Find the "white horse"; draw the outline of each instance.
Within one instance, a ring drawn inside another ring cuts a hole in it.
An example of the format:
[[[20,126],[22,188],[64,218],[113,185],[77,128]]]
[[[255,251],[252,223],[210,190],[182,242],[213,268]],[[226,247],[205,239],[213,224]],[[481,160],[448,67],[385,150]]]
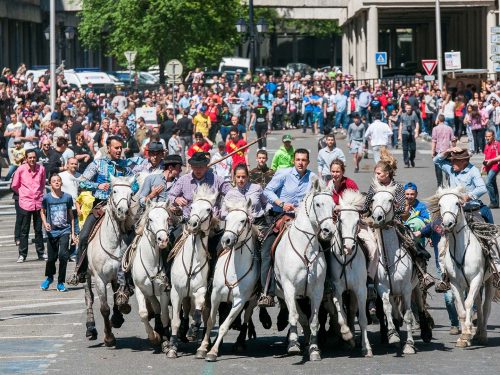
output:
[[[366,285],[367,275],[366,258],[359,245],[358,238],[360,219],[360,213],[363,209],[365,197],[360,193],[353,190],[346,190],[340,199],[340,205],[334,209],[338,213],[337,230],[334,235],[333,241],[332,255],[328,258],[332,275],[331,279],[334,284],[334,301],[337,311],[338,319],[343,339],[347,341],[352,340],[353,335],[346,322],[346,315],[343,309],[342,295],[344,291],[351,291],[351,314],[355,314],[357,309],[359,313],[358,321],[361,331],[362,354],[366,357],[372,357],[373,355],[367,332],[367,320],[366,311],[367,289]]]
[[[199,186],[193,198],[190,217],[185,228],[187,238],[182,248],[175,256],[171,269],[171,292],[170,296],[172,307],[172,334],[169,345],[165,350],[168,358],[176,358],[178,347],[178,332],[181,321],[180,316],[181,306],[190,308],[196,331],[200,328],[202,317],[202,310],[204,306],[207,290],[209,267],[208,237],[210,229],[214,223],[213,212],[218,193],[214,191],[206,184]]]
[[[244,345],[248,324],[257,301],[251,298],[255,291],[255,286],[258,279],[258,267],[254,265],[255,238],[252,226],[252,201],[237,200],[232,202],[226,202],[228,213],[225,220],[225,230],[221,242],[224,249],[222,255],[218,258],[214,274],[213,287],[211,295],[211,310],[207,322],[207,329],[203,340],[197,352],[197,358],[204,358],[208,361],[216,361],[220,344],[234,320],[240,313],[247,302],[251,301],[245,312],[244,321],[237,340],[237,344]],[[220,302],[233,302],[229,314],[219,328],[217,339],[207,355],[210,333],[215,323]]]
[[[317,342],[317,334],[319,326],[318,313],[323,296],[324,286],[326,275],[326,261],[318,237],[325,240],[329,240],[335,230],[333,219],[333,212],[335,205],[332,198],[330,190],[322,190],[319,180],[315,180],[310,191],[301,203],[297,211],[296,216],[291,225],[277,246],[274,267],[278,289],[278,296],[284,299],[288,308],[290,328],[288,354],[300,354],[300,347],[298,343],[297,323],[300,310],[297,305],[297,299],[309,297],[311,309],[310,322],[301,318],[301,323],[308,334],[310,328],[310,337],[305,339],[309,346],[309,357],[311,361],[322,360]]]
[[[462,333],[456,342],[456,347],[466,347],[471,345],[471,339],[482,345],[487,345],[487,324],[491,308],[491,302],[495,294],[495,290],[490,279],[491,272],[486,267],[486,260],[479,241],[468,225],[464,214],[462,197],[465,193],[465,189],[461,187],[442,189],[441,187],[434,196],[429,199],[429,208],[435,218],[442,217],[442,226],[446,234],[446,243],[440,242],[440,252],[445,250],[444,265],[446,273],[449,278],[452,292],[455,298],[455,303],[462,328]],[[477,333],[472,338],[472,319],[474,302],[477,309]],[[483,305],[480,289],[484,284],[485,296]]]
[[[88,264],[87,281],[85,285],[85,296],[87,308],[87,338],[92,339],[97,339],[97,332],[93,312],[94,295],[92,289],[92,275],[95,279],[95,287],[100,300],[100,310],[104,320],[104,342],[106,346],[114,346],[116,341],[111,328],[111,323],[109,318],[110,310],[107,299],[107,285],[111,282],[114,292],[118,289],[117,278],[117,273],[121,263],[122,252],[125,248],[122,240],[127,231],[126,221],[131,202],[133,177],[111,177],[111,191],[105,211],[104,216],[94,229],[94,234],[90,236],[87,250]],[[118,326],[124,321],[115,305],[112,310],[121,320]]]
[[[374,180],[375,192],[371,206],[372,215],[379,251],[379,261],[376,284],[378,293],[382,300],[384,313],[387,319],[389,344],[400,345],[400,338],[395,326],[392,313],[393,309],[398,315],[404,310],[404,321],[407,326],[407,341],[403,350],[403,354],[416,354],[411,326],[415,320],[411,307],[412,292],[419,282],[415,271],[414,273],[412,258],[401,245],[396,230],[392,224],[395,218],[395,186],[383,186]],[[397,302],[402,302],[401,310]],[[422,299],[418,298],[417,302],[421,303]],[[395,298],[402,299],[396,302]]]
[[[135,292],[139,308],[139,315],[145,327],[148,338],[153,345],[160,345],[162,336],[166,335],[169,324],[169,313],[168,308],[169,296],[165,290],[165,286],[161,284],[161,277],[165,272],[165,265],[163,264],[160,252],[164,250],[168,244],[168,230],[170,218],[169,204],[164,202],[153,203],[148,201],[147,205],[137,229],[137,234],[141,236],[137,243],[136,252],[132,265],[132,278],[136,287]],[[146,306],[146,299],[151,305],[155,315],[155,328],[153,329],[149,322],[148,310]]]

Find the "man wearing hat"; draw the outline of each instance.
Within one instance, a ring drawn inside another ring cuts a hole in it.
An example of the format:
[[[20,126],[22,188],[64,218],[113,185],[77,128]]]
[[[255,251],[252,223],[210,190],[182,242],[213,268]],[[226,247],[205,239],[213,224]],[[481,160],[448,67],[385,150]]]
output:
[[[282,138],[283,145],[277,150],[273,158],[271,166],[272,170],[276,171],[283,168],[289,168],[293,166],[294,154],[295,151],[292,145],[292,136],[289,134],[285,134]]]
[[[164,202],[168,201],[168,193],[179,177],[179,176],[182,171],[182,159],[180,155],[168,155],[162,164],[164,166],[164,170],[162,174],[157,173],[147,176],[141,189],[140,194],[140,202],[141,206],[145,206],[146,202],[150,200],[154,202]]]
[[[128,158],[128,164],[129,166],[133,165],[133,173],[136,175],[142,172],[146,172],[151,173],[158,171],[164,170],[165,168],[164,160],[165,150],[162,142],[153,141],[148,144],[148,159],[144,159],[140,157],[132,158]]]

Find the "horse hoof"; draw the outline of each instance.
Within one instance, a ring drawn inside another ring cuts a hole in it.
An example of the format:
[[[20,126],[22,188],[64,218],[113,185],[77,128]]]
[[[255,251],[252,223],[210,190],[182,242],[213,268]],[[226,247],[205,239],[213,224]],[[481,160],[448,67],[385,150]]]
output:
[[[268,313],[266,308],[260,308],[259,313],[259,319],[264,329],[270,329],[272,325],[272,321],[270,316]]]
[[[111,323],[112,327],[117,329],[122,327],[121,326],[123,325],[124,321],[124,319],[122,315],[120,314],[113,314],[111,318]]]
[[[119,305],[119,307],[118,308],[121,313],[127,315],[125,314],[129,314],[131,312],[131,308],[130,304],[126,303],[125,304]]]
[[[373,354],[372,349],[362,349],[362,355],[366,358],[372,358],[373,356]]]
[[[148,339],[153,346],[157,346],[161,344],[161,337],[157,332],[153,332],[153,333]]]
[[[195,355],[196,360],[197,359],[205,359],[207,355],[207,351],[206,350],[198,349]]]
[[[406,343],[403,349],[403,353],[408,355],[415,354],[416,354],[416,351],[414,345],[410,343]]]
[[[86,334],[86,338],[87,336],[88,340],[96,340],[98,335],[97,328],[96,330],[95,326],[90,326],[92,327],[87,327]]]
[[[388,343],[391,345],[399,345],[400,343],[400,338],[398,332],[395,330],[390,330],[388,333]]]
[[[236,342],[233,346],[233,352],[237,353],[241,353],[245,351],[246,347],[245,343]]]
[[[467,340],[460,337],[457,341],[456,345],[455,346],[459,348],[465,348],[471,345],[470,341]]]
[[[347,342],[354,341],[353,339],[353,335],[350,330],[345,333],[342,333],[342,339]]]
[[[173,359],[177,358],[177,353],[176,349],[172,348],[169,348],[166,354],[167,358]]]
[[[349,339],[351,340],[346,341],[346,342],[349,347],[349,349],[354,349],[356,347],[356,343],[354,339],[354,338]]]
[[[116,340],[113,334],[112,333],[109,337],[105,337],[104,339],[104,343],[106,347],[112,347],[116,345]]]
[[[432,331],[422,331],[421,333],[421,337],[425,344],[426,343],[430,343],[432,339]]]
[[[288,355],[297,355],[301,353],[301,350],[299,344],[295,341],[296,342],[291,342],[289,343],[287,351]]]
[[[217,360],[217,356],[216,354],[212,354],[210,353],[206,355],[205,360],[208,362],[216,362]]]
[[[168,341],[164,341],[161,346],[162,352],[166,354],[168,353],[170,346]]]
[[[321,361],[321,356],[318,350],[314,350],[316,351],[312,351],[309,356],[310,361]]]

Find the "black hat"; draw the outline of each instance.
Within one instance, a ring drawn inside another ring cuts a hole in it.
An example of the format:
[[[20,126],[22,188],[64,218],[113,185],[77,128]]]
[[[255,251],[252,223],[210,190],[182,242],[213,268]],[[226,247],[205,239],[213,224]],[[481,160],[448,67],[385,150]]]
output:
[[[195,167],[200,166],[206,166],[209,164],[209,160],[210,154],[205,152],[197,152],[192,155],[192,157],[187,161],[190,165]]]
[[[150,142],[149,145],[148,151],[151,152],[157,152],[164,151],[164,148],[162,143],[160,142]]]
[[[179,164],[181,165],[183,164],[182,159],[183,158],[179,155],[168,155],[165,159],[165,166],[171,165],[175,165]]]

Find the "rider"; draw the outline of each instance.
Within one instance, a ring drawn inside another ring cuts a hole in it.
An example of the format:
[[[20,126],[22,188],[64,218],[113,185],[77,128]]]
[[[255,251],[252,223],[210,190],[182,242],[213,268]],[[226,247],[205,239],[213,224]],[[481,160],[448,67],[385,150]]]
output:
[[[86,169],[82,175],[83,180],[80,184],[80,189],[92,191],[95,199],[93,205],[94,209],[95,208],[98,203],[106,202],[110,195],[111,177],[133,176],[133,172],[126,165],[127,161],[121,158],[123,143],[122,137],[117,136],[109,136],[106,141],[107,149],[107,155],[97,160],[94,160]],[[88,238],[100,216],[96,210],[93,210],[86,219],[84,225],[79,234],[78,253],[78,262],[74,274],[68,283],[74,285],[85,282],[85,277],[88,265],[86,253],[88,242]],[[118,280],[120,287],[117,299],[117,305],[125,311],[129,310],[128,299],[130,292],[126,284],[124,274],[121,267],[119,267]],[[135,181],[132,186],[132,190],[134,193],[138,190],[138,186]]]
[[[138,163],[133,168],[133,173],[136,175],[142,172],[146,172],[151,173],[164,170],[165,169],[164,160],[165,150],[162,142],[150,142],[148,146],[148,159]]]
[[[306,194],[310,189],[312,180],[317,176],[307,168],[309,164],[309,151],[305,149],[299,148],[294,153],[293,167],[279,170],[265,188],[264,193],[272,207],[270,215],[276,219],[274,224],[285,221],[279,220],[282,216],[293,217],[296,209]],[[261,255],[262,259],[261,270],[261,284],[264,291],[259,300],[258,304],[262,307],[270,307],[274,306],[275,284],[274,277],[271,268],[272,264],[271,255],[271,248],[281,228],[277,228],[269,233],[262,244]]]
[[[451,188],[461,186],[465,187],[466,192],[462,197],[464,210],[468,212],[479,211],[486,223],[493,224],[493,217],[490,208],[483,203],[479,198],[487,192],[485,183],[481,176],[479,169],[470,162],[470,154],[466,149],[462,149],[458,147],[453,147],[438,155],[433,160],[436,165],[449,175],[449,184]],[[490,246],[490,255],[494,267],[493,274],[494,283],[500,282],[500,262],[497,246]],[[446,274],[442,272],[442,281],[436,284],[436,292],[445,292],[451,288]],[[439,247],[440,248],[439,255],[441,265],[444,264],[445,244],[441,241]]]

